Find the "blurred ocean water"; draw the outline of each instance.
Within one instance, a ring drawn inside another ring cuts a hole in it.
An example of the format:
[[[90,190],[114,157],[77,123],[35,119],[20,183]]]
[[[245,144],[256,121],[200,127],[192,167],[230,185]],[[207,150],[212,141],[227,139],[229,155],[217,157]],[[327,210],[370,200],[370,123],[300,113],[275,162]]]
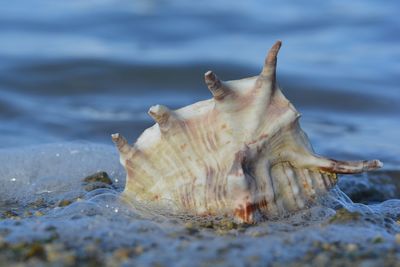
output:
[[[313,114],[344,113],[346,117],[359,114],[371,117],[372,124],[376,122],[375,116],[399,118],[399,74],[400,62],[398,1],[385,1],[384,5],[375,1],[308,1],[304,3],[293,1],[248,1],[244,2],[216,1],[187,2],[178,0],[172,1],[33,1],[3,2],[0,12],[0,147],[6,147],[81,139],[109,143],[109,133],[120,131],[134,139],[151,122],[146,113],[149,106],[159,103],[175,108],[210,97],[202,78],[205,71],[212,68],[222,79],[229,80],[256,74],[260,69],[266,52],[276,39],[284,40],[279,59],[278,78],[287,95],[301,111],[319,110]]]
[[[39,218],[21,215],[22,224],[14,225],[14,219],[0,220],[0,233],[9,232],[4,238],[9,242],[40,240],[47,237],[47,226],[54,226],[63,243],[78,251],[96,238],[107,257],[116,249],[141,244],[148,253],[131,262],[147,265],[156,264],[152,258],[157,255],[163,264],[174,262],[181,266],[188,266],[192,259],[205,258],[213,267],[219,258],[233,266],[247,264],[260,265],[277,260],[292,261],[312,250],[314,242],[354,242],[383,254],[390,250],[400,255],[393,236],[400,231],[395,218],[400,219],[400,34],[400,1],[377,1],[250,1],[116,0],[82,1],[21,0],[0,2],[0,179],[3,185],[0,191],[0,211],[23,206],[43,198],[47,206],[40,210],[46,215]],[[351,176],[338,183],[352,198],[370,205],[357,205],[344,200],[339,204],[374,220],[350,225],[324,225],[324,220],[335,213],[334,207],[318,207],[301,217],[281,224],[266,224],[221,237],[212,233],[200,231],[201,237],[189,235],[179,224],[158,224],[127,211],[117,199],[117,191],[100,189],[88,193],[83,190],[80,179],[96,171],[107,170],[120,191],[123,187],[124,175],[110,139],[110,133],[120,132],[133,142],[143,130],[153,123],[146,111],[155,103],[177,108],[211,97],[203,81],[203,73],[211,68],[223,80],[237,79],[258,74],[261,69],[266,52],[278,38],[284,42],[278,59],[278,80],[285,94],[303,115],[301,122],[317,153],[341,159],[363,159],[380,158],[385,164],[385,169],[370,176]],[[65,207],[48,208],[58,201],[78,197],[84,200]],[[389,242],[374,247],[369,242],[379,235]],[[304,217],[316,219],[299,227],[293,226]],[[233,261],[234,255],[241,255],[242,261]],[[256,256],[261,260],[253,262],[250,258]]]

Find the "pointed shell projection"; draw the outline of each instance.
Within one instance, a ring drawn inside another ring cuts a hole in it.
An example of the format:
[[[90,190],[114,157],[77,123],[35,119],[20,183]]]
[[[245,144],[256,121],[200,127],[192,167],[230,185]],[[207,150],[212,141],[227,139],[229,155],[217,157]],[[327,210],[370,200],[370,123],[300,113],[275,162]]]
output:
[[[234,217],[238,222],[252,223],[276,217],[303,209],[314,203],[317,197],[326,193],[337,181],[337,174],[352,174],[376,169],[383,166],[379,160],[349,162],[329,159],[319,156],[314,153],[306,135],[299,126],[300,115],[282,93],[276,81],[277,55],[282,43],[278,40],[270,50],[266,58],[262,71],[258,76],[232,81],[222,81],[211,71],[205,72],[205,81],[213,96],[211,99],[195,103],[177,110],[171,110],[164,106],[158,105],[151,107],[148,113],[155,120],[156,124],[144,131],[133,146],[129,145],[124,137],[118,134],[111,135],[120,153],[120,160],[127,173],[127,183],[123,194],[126,199],[148,202],[180,212],[200,216],[205,215]]]

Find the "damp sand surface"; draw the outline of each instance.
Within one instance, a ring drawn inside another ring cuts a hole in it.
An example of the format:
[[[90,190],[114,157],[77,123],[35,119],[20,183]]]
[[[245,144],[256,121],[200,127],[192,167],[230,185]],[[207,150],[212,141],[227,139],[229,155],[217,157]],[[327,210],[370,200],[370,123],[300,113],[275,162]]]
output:
[[[241,4],[225,1],[205,1],[189,4],[184,1],[126,1],[72,2],[58,4],[53,1],[33,0],[3,5],[0,12],[0,175],[0,265],[41,266],[324,266],[400,266],[400,115],[399,66],[400,50],[398,33],[399,17],[396,12],[400,7],[398,1],[387,1],[384,5],[370,1],[310,1],[306,3],[251,1]],[[210,67],[222,80],[237,79],[258,73],[267,49],[277,39],[283,39],[283,45],[278,62],[278,78],[284,93],[302,114],[301,123],[317,153],[339,159],[349,160],[378,158],[384,162],[384,168],[369,174],[341,176],[337,187],[315,206],[277,221],[270,221],[254,225],[238,225],[228,220],[216,221],[166,215],[153,207],[138,205],[133,209],[119,199],[125,183],[125,175],[110,139],[110,133],[120,132],[132,142],[152,123],[146,112],[151,105],[162,104],[177,108],[211,97],[201,77]]]

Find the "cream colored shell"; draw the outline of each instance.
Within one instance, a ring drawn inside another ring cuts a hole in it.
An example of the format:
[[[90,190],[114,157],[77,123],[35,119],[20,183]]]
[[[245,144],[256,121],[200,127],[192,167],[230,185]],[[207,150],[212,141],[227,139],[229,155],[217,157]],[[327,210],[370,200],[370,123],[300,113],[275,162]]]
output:
[[[279,40],[270,49],[260,75],[244,79],[224,82],[219,80],[210,70],[205,75],[205,81],[213,95],[212,99],[201,101],[174,111],[159,105],[150,108],[149,113],[157,123],[143,132],[133,146],[128,145],[125,138],[118,134],[112,136],[120,152],[120,159],[127,172],[127,181],[123,196],[136,201],[152,202],[159,206],[194,215],[233,216],[240,222],[253,223],[303,209],[314,202],[317,197],[325,193],[336,183],[337,173],[357,173],[382,167],[382,163],[378,160],[349,162],[328,159],[315,155],[306,135],[299,126],[300,115],[282,93],[276,82],[276,69],[277,55],[281,45]]]

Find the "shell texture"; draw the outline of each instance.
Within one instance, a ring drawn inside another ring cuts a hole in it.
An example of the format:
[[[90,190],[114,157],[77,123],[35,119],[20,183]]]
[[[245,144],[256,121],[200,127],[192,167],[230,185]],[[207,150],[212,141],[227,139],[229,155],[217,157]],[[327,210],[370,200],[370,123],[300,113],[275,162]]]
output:
[[[305,208],[312,204],[337,183],[337,174],[348,174],[364,172],[382,167],[380,160],[362,161],[338,161],[315,155],[306,135],[299,126],[300,115],[283,94],[276,81],[276,70],[277,56],[282,41],[277,41],[272,47],[266,57],[262,71],[258,76],[232,81],[222,81],[211,71],[205,72],[205,82],[214,97],[176,110],[171,110],[164,106],[158,105],[151,107],[148,113],[155,120],[156,124],[144,131],[133,146],[129,145],[124,137],[119,134],[113,134],[112,138],[120,153],[120,160],[127,173],[127,181],[123,196],[129,200],[148,202],[177,211],[194,215],[229,216],[240,222],[253,223],[279,217]]]

